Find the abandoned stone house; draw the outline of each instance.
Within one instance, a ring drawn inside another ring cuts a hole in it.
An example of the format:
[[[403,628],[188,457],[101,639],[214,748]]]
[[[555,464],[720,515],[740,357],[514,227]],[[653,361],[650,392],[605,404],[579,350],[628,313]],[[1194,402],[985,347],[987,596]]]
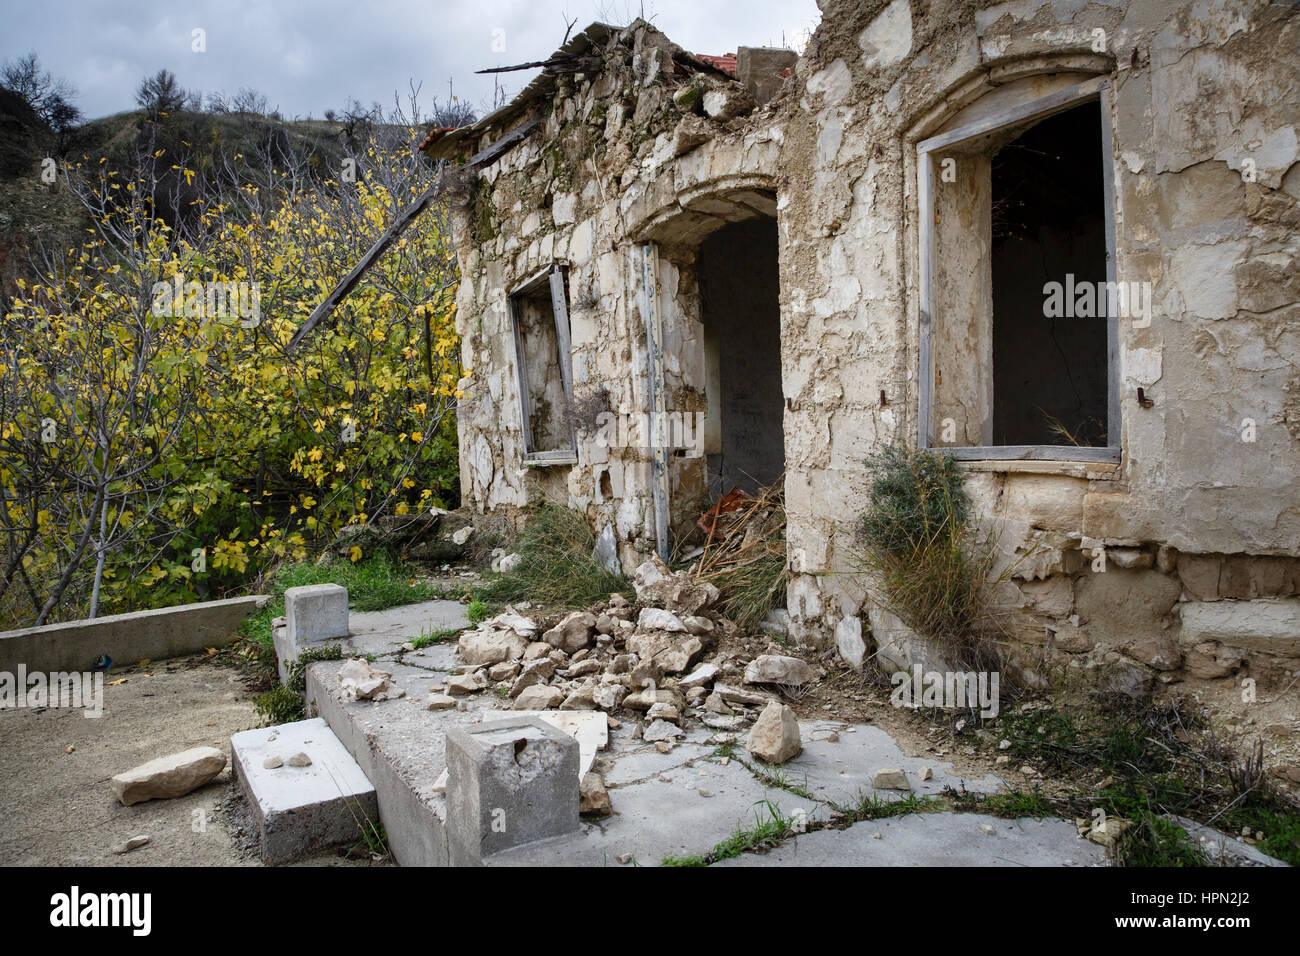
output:
[[[787,514],[788,608],[795,637],[822,648],[858,633],[898,665],[926,661],[926,649],[885,609],[873,607],[849,559],[869,487],[863,460],[885,441],[946,449],[961,461],[981,521],[997,527],[1015,587],[1005,596],[1028,613],[1015,637],[1042,673],[1072,664],[1125,689],[1216,678],[1288,683],[1300,656],[1300,5],[1246,0],[819,0],[824,18],[803,52],[739,48],[734,58],[691,56],[644,20],[621,29],[595,24],[564,45],[516,99],[472,126],[429,134],[424,153],[460,164],[470,182],[455,211],[464,376],[459,418],[463,499],[480,512],[509,511],[546,497],[585,512],[629,572],[721,492],[783,480]]]

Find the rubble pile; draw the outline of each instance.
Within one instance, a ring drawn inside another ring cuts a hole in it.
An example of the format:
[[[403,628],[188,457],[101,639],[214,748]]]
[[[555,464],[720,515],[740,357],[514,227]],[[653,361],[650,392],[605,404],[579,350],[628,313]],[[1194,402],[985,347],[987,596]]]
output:
[[[739,642],[740,628],[716,609],[720,593],[711,583],[694,581],[688,572],[672,572],[657,557],[641,565],[634,575],[635,603],[618,594],[590,609],[570,612],[547,629],[514,607],[461,634],[458,649],[463,662],[446,682],[446,693],[430,700],[430,708],[451,706],[449,697],[494,691],[511,699],[515,710],[598,710],[637,723],[632,734],[668,753],[693,721],[715,730],[715,743],[732,742],[770,705],[782,706],[776,691],[800,689],[819,678],[817,670],[799,658],[768,654],[750,660],[726,648]],[[791,713],[781,722],[783,743],[762,749],[764,759],[780,762],[798,752],[797,726]]]

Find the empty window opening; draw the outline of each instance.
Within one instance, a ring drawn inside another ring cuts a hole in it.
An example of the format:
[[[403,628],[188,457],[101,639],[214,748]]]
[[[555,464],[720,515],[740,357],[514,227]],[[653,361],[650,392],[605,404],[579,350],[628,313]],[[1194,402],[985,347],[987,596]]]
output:
[[[924,212],[920,219],[922,250],[922,443],[950,449],[958,458],[1023,458],[1112,460],[1117,458],[1118,408],[1114,362],[1117,333],[1113,299],[1124,284],[1113,282],[1111,206],[1104,80],[1089,80],[1034,97],[1032,86],[1006,90],[1011,105],[919,144]]]
[[[1104,289],[1107,276],[1099,104],[1094,101],[1043,120],[1000,149],[992,160],[993,445],[1107,445],[1107,335],[1104,293],[1092,309],[1075,309],[1078,288]],[[1060,284],[1059,309],[1043,291],[1054,283]]]
[[[751,492],[776,481],[785,472],[781,368],[777,221],[765,217],[726,225],[708,236],[700,246],[698,274],[704,335],[707,408],[703,431],[710,489],[716,494],[724,494],[734,486]]]
[[[576,461],[576,453],[571,411],[572,395],[570,339],[566,269],[557,265],[530,281],[509,297],[517,354],[517,370],[525,446],[525,460],[535,463]]]

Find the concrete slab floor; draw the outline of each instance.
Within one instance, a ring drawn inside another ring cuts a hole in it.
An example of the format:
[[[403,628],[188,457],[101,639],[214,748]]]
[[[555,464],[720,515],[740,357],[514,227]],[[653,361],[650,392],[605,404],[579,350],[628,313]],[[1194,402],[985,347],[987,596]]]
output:
[[[1003,867],[1100,866],[1107,865],[1105,849],[1079,837],[1072,823],[1059,819],[1030,819],[1008,820],[980,814],[943,812],[861,822],[842,830],[827,829],[801,834],[769,852],[745,854],[713,864],[717,866],[840,866]]]
[[[354,612],[349,615],[349,628],[351,635],[346,645],[358,654],[372,654],[380,658],[392,657],[401,653],[401,644],[414,640],[424,634],[430,634],[440,631],[461,629],[470,625],[465,606],[453,600],[434,600],[371,612]],[[454,639],[446,645],[454,648]],[[440,646],[431,644],[430,649]]]
[[[667,755],[633,736],[634,719],[610,730],[608,747],[597,755],[596,765],[610,791],[613,816],[584,822],[580,832],[523,846],[490,857],[488,865],[608,865],[620,857],[655,866],[667,857],[703,854],[739,830],[749,829],[769,815],[769,803],[787,817],[802,814],[812,822],[832,818],[835,804],[851,804],[870,790],[874,773],[885,768],[904,768],[917,795],[940,795],[947,787],[988,794],[1005,788],[997,777],[962,778],[949,763],[930,757],[908,757],[890,733],[868,723],[818,721],[801,724],[804,752],[775,771],[780,780],[759,778],[735,758],[723,765],[717,746],[733,739],[737,755],[763,769],[744,749],[746,732],[727,734],[692,724],[685,739]],[[466,626],[462,607],[454,602],[429,603],[353,617],[353,648],[378,655],[408,696],[378,703],[344,700],[336,685],[337,661],[312,664],[309,685],[328,698],[322,712],[354,757],[391,778],[379,791],[397,787],[409,793],[399,821],[385,821],[395,845],[404,830],[438,829],[445,820],[445,798],[432,788],[445,766],[445,729],[479,721],[484,711],[509,704],[491,692],[469,695],[460,710],[428,712],[423,705],[430,688],[460,663],[452,641],[405,653],[400,644],[432,630]],[[866,822],[844,830],[817,831],[794,838],[803,858],[839,853],[839,862],[890,865],[927,861],[925,865],[1047,864],[1097,863],[1104,860],[1104,850],[1080,840],[1066,821],[1006,821],[969,814],[943,813]],[[781,865],[794,850],[782,847],[783,854],[749,854],[743,860],[750,865]],[[899,836],[890,846],[915,843],[914,854],[884,852],[873,834]],[[446,855],[435,843],[411,852],[412,861],[437,862]],[[879,799],[902,800],[908,792],[878,791]],[[858,847],[864,826],[872,846]],[[979,828],[982,821],[995,828],[992,837]],[[923,766],[932,769],[930,780],[920,779]]]
[[[146,670],[136,667],[110,672],[106,681],[103,717],[86,719],[78,709],[0,709],[0,805],[5,806],[5,823],[0,829],[0,865],[165,866],[244,866],[261,864],[232,841],[219,808],[235,793],[229,767],[212,783],[178,799],[154,800],[125,808],[114,799],[107,784],[110,776],[155,758],[198,746],[216,746],[228,754],[230,734],[258,726],[260,721],[237,670],[195,658],[152,662]],[[140,834],[149,834],[151,843],[121,856],[111,849]],[[352,865],[332,852],[302,861],[308,865]],[[126,683],[106,685],[125,676]]]
[[[871,779],[877,770],[890,767],[906,768],[916,795],[938,795],[945,787],[989,794],[1003,788],[997,779],[966,780],[952,772],[950,764],[904,756],[897,742],[878,727],[823,721],[803,723],[804,752],[779,768],[767,768],[744,751],[742,735],[735,752],[753,766],[812,796],[803,796],[759,779],[736,758],[723,765],[711,732],[696,729],[668,755],[631,739],[627,726],[611,733],[610,751],[602,760],[614,815],[602,820],[584,822],[582,833],[520,847],[491,857],[488,865],[607,865],[629,854],[640,865],[658,865],[668,856],[702,855],[739,830],[747,830],[768,819],[773,806],[787,819],[800,814],[810,822],[827,821],[835,814],[831,803],[850,804],[871,791]],[[923,851],[936,858],[960,854],[960,847],[946,845],[956,834],[941,822],[935,834],[936,845]],[[770,855],[754,855],[753,865],[780,865],[780,860]],[[883,790],[875,793],[882,800],[900,800],[909,793]],[[934,775],[930,781],[920,781],[919,767],[930,766]],[[1014,841],[1018,852],[1030,859],[1038,852]],[[1058,821],[1074,840],[1074,826]],[[1060,865],[1065,858],[1058,855],[1045,858]],[[953,814],[920,814],[927,820]],[[839,736],[836,742],[826,739],[831,732]]]

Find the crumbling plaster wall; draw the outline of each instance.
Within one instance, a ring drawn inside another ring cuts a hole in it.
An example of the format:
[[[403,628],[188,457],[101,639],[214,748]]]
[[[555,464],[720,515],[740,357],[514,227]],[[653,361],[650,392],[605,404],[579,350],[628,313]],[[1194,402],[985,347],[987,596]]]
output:
[[[693,250],[707,233],[729,221],[775,211],[775,201],[754,190],[774,190],[781,132],[770,109],[745,122],[729,116],[735,102],[752,109],[743,86],[708,75],[674,75],[671,42],[643,24],[615,36],[606,47],[606,67],[599,75],[563,77],[538,130],[483,170],[473,195],[457,209],[454,232],[462,273],[456,312],[465,371],[459,417],[462,496],[480,511],[518,508],[544,497],[588,513],[597,531],[613,526],[622,565],[630,572],[655,546],[648,449],[609,442],[600,416],[610,413],[634,416],[648,409],[646,338],[635,245],[648,240],[657,241],[668,411],[703,411],[706,374]],[[556,260],[568,264],[577,465],[525,466],[522,426],[508,296],[518,285]],[[671,498],[679,511],[703,491],[702,459],[673,457]]]
[[[1298,289],[1300,19],[1292,6],[1243,0],[965,3],[954,0],[824,0],[823,21],[781,97],[745,118],[700,116],[699,102],[731,96],[719,80],[671,76],[671,44],[653,30],[637,28],[600,76],[564,79],[541,129],[485,170],[478,196],[459,212],[456,233],[463,274],[458,310],[467,372],[460,421],[464,497],[483,510],[520,506],[545,493],[616,529],[622,563],[628,569],[654,546],[647,455],[595,441],[595,415],[647,409],[645,336],[632,248],[640,240],[660,243],[667,392],[684,411],[705,379],[692,251],[721,218],[775,213],[779,232],[791,617],[798,638],[825,646],[840,623],[877,624],[877,643],[888,644],[888,619],[872,608],[852,564],[856,520],[866,503],[865,457],[883,442],[915,437],[918,388],[918,216],[916,142],[949,124],[988,114],[1019,81],[1047,90],[1094,76],[1109,76],[1118,280],[1152,284],[1151,322],[1120,322],[1121,458],[1119,463],[984,462],[964,465],[981,520],[997,528],[1015,584],[1002,597],[1027,612],[1018,633],[1027,654],[1044,666],[1100,671],[1122,688],[1193,678],[1280,673],[1300,665],[1300,348]],[[506,292],[556,258],[569,263],[578,465],[525,468]],[[678,506],[699,488],[699,465],[675,460],[672,495]]]
[[[916,434],[918,241],[915,143],[1005,84],[1032,73],[1111,76],[1118,280],[1149,282],[1155,297],[1150,324],[1120,322],[1123,459],[1118,466],[1023,463],[971,464],[969,485],[984,521],[997,526],[1020,585],[1006,597],[1035,615],[1022,637],[1057,664],[1122,669],[1121,683],[1238,673],[1247,643],[1258,672],[1295,668],[1300,630],[1296,577],[1300,552],[1300,254],[1300,139],[1300,17],[1293,5],[1211,0],[1196,3],[1116,2],[826,2],[822,24],[796,68],[796,102],[785,129],[782,166],[811,172],[790,176],[781,211],[789,534],[792,615],[803,639],[825,644],[838,620],[872,616],[850,569],[855,515],[866,505],[862,459],[879,442]],[[1107,550],[1106,572],[1093,571],[1098,547]]]

